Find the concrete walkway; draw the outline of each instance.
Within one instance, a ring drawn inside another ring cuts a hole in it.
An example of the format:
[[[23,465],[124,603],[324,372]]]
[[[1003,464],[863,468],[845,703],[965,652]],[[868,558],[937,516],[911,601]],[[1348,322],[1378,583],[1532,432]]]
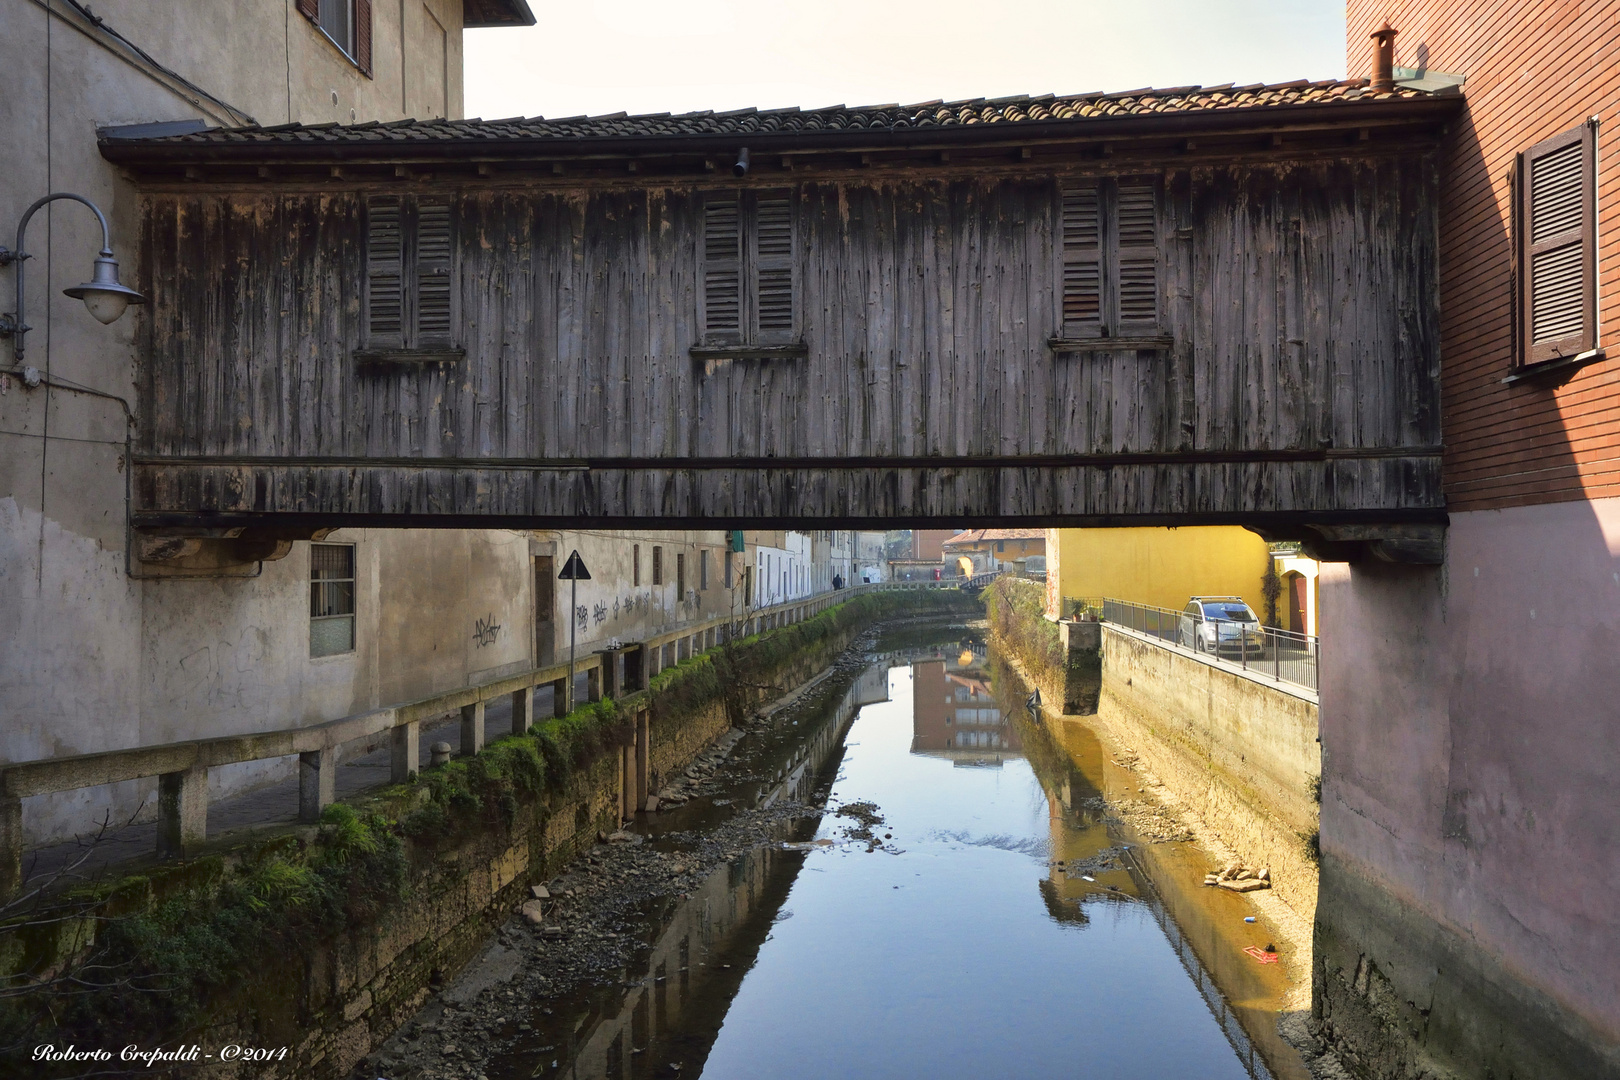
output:
[[[126,872],[139,864],[156,860],[157,826],[155,819],[112,828],[97,840],[92,832],[78,840],[61,842],[28,850],[23,855],[24,882],[56,888],[92,881],[118,869]],[[208,813],[208,839],[212,841],[236,831],[295,823],[298,816],[298,778],[295,758],[290,758],[294,768],[287,779],[238,795],[210,802]],[[343,762],[337,769],[335,792],[338,800],[390,783],[390,748],[385,737],[378,748]],[[421,723],[419,760],[426,766],[434,743],[446,742],[459,754],[459,713]],[[511,732],[511,698],[507,696],[487,702],[485,716],[486,738],[491,741]],[[540,724],[554,715],[554,696],[550,683],[534,688],[534,716]],[[584,701],[587,693],[587,675],[582,671],[576,678],[575,701]],[[143,816],[155,814],[156,790],[143,808]],[[63,880],[53,883],[48,879],[62,873]]]

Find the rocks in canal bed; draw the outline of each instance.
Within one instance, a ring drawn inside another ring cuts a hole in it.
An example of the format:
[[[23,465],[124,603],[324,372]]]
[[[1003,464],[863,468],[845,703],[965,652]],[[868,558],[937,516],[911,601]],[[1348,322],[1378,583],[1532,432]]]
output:
[[[543,924],[543,903],[538,899],[532,899],[521,905],[520,912],[527,921],[533,925],[539,926]]]
[[[1242,893],[1271,888],[1269,868],[1249,868],[1237,863],[1233,863],[1219,871],[1206,874],[1203,885],[1223,888]]]

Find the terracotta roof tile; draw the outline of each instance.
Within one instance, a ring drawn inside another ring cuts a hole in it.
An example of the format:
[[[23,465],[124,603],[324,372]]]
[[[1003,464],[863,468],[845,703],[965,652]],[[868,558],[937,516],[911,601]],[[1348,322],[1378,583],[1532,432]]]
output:
[[[283,125],[271,127],[219,128],[140,141],[149,145],[220,145],[308,143],[391,144],[452,141],[556,140],[805,133],[994,125],[1235,110],[1357,101],[1363,97],[1366,79],[1309,82],[1304,80],[1272,85],[1148,88],[1112,93],[1007,98],[852,107],[758,109],[629,115],[622,113],[549,119],[540,117],[493,120],[406,120],[386,123]],[[1402,87],[1366,99],[1392,101],[1429,97],[1426,91]]]
[[[1007,540],[1038,539],[1045,540],[1047,530],[1039,528],[1014,528],[1012,529],[990,529],[966,530],[942,542],[941,548],[956,546],[969,543],[990,542]]]

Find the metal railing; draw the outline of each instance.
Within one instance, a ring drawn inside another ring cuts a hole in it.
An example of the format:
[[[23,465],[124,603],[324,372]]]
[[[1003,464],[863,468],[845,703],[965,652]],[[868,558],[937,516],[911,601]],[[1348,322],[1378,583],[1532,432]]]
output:
[[[416,700],[312,725],[0,765],[0,900],[21,888],[22,798],[154,777],[158,778],[158,857],[183,856],[197,849],[206,839],[209,768],[245,762],[299,756],[299,819],[313,822],[334,798],[338,750],[345,745],[386,734],[391,744],[391,781],[400,784],[419,769],[420,723],[461,710],[461,753],[476,754],[485,744],[484,717],[486,702],[511,696],[513,733],[522,734],[534,724],[534,690],[551,684],[556,715],[563,715],[572,697],[571,675],[585,674],[589,701],[644,690],[653,675],[698,653],[734,639],[802,622],[855,596],[871,593],[932,590],[956,586],[956,581],[865,583],[689,624],[619,648],[594,651],[572,664],[559,663]]]
[[[1319,640],[1316,636],[1234,620],[1204,618],[1202,627],[1184,612],[1109,598],[1064,599],[1065,614],[1072,612],[1079,618],[1089,617],[1124,628],[1209,660],[1219,666],[1236,668],[1251,675],[1297,686],[1313,691],[1318,690]]]

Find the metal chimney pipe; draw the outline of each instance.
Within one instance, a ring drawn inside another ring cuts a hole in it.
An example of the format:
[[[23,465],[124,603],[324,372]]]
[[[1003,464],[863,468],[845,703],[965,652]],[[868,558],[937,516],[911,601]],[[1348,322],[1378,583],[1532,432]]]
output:
[[[1382,28],[1369,35],[1376,42],[1373,72],[1368,89],[1373,92],[1391,92],[1395,87],[1393,72],[1393,42],[1398,31],[1392,28],[1386,20]]]

